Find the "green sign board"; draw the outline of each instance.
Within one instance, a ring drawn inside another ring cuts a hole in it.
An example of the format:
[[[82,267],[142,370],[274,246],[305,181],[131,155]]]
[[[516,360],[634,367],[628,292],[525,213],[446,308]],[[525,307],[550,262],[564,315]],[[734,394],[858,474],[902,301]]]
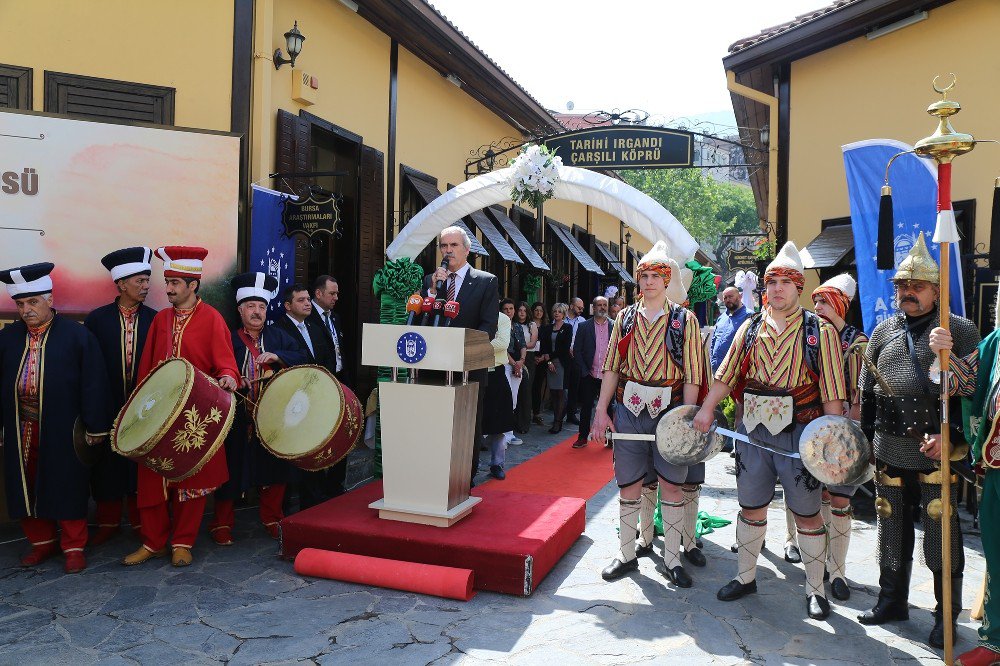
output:
[[[564,165],[583,168],[620,168],[629,169],[689,167],[693,165],[694,138],[692,133],[680,130],[652,127],[627,125],[629,126],[602,126],[569,132],[546,139],[544,143],[550,149],[556,150]]]

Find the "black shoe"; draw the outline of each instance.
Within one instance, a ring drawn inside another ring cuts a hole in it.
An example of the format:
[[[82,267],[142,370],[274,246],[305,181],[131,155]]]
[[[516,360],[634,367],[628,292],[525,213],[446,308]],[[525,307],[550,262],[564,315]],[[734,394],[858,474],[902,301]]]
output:
[[[638,559],[633,559],[627,562],[623,562],[619,559],[615,558],[610,565],[603,570],[601,574],[602,578],[607,581],[617,580],[630,572],[638,570]]]
[[[754,580],[746,584],[741,583],[734,579],[728,583],[717,592],[717,599],[724,601],[732,601],[737,600],[749,594],[756,593],[757,589],[756,581]]]
[[[704,545],[702,539],[699,538],[695,540],[695,545],[694,547],[699,549],[703,549]]]
[[[489,475],[498,480],[505,480],[505,473],[503,467],[500,465],[491,465]]]
[[[587,446],[588,441],[585,437],[580,437],[573,443],[572,448],[578,449],[583,448]]]
[[[830,604],[826,598],[815,595],[810,595],[807,599],[807,613],[810,618],[820,620],[824,620],[829,616],[830,610]]]
[[[662,575],[672,582],[677,588],[690,588],[693,584],[692,578],[688,575],[683,566],[677,566],[672,568],[666,568],[663,564],[658,569]]]
[[[832,596],[836,599],[842,601],[848,600],[850,597],[850,589],[846,582],[843,578],[834,578],[830,586]]]
[[[857,618],[860,623],[868,626],[885,624],[889,622],[908,619],[908,592],[912,562],[905,562],[899,573],[887,568],[881,570],[879,581],[880,590],[877,601],[874,607]]]
[[[635,551],[637,557],[650,556],[654,553],[653,544],[651,543],[647,545],[640,545],[637,543]]]
[[[554,423],[548,431],[551,434],[556,434],[562,431],[562,423],[560,422],[558,423]]]
[[[789,543],[785,545],[784,552],[784,558],[786,562],[793,563],[801,563],[801,555],[797,546]]]
[[[531,423],[537,425],[542,426],[544,425],[544,421],[542,419],[540,415],[536,415],[532,417]]]
[[[934,591],[937,602],[934,614],[935,622],[928,638],[928,645],[941,650],[944,646],[944,630],[942,577],[941,573],[934,573]],[[963,580],[961,576],[953,576],[952,581],[952,615],[951,619],[953,628],[952,635],[955,643],[959,640],[955,630],[955,624],[962,609],[962,584]]]
[[[693,566],[702,567],[706,566],[707,562],[705,555],[702,552],[700,548],[693,547],[689,549],[684,550],[684,556]]]
[[[569,415],[566,420],[569,423],[574,425],[578,425],[581,423],[576,415]]]

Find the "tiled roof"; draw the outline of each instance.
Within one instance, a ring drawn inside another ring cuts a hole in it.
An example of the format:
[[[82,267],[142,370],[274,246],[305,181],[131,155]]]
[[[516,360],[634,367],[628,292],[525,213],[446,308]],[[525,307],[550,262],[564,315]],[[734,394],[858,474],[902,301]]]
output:
[[[765,29],[754,35],[739,40],[729,46],[728,53],[735,53],[746,49],[839,10],[845,7],[861,2],[863,0],[836,0],[831,4],[798,16],[790,21]]]
[[[586,129],[594,127],[607,126],[612,125],[610,120],[595,123],[589,122],[585,119],[588,114],[554,113],[553,116],[566,130],[575,130]]]
[[[492,58],[476,44],[454,23],[431,3],[426,0],[424,0],[426,5],[431,9],[446,22],[471,46],[485,58],[505,77],[540,107],[544,109],[543,105]],[[550,117],[553,114],[549,113]]]

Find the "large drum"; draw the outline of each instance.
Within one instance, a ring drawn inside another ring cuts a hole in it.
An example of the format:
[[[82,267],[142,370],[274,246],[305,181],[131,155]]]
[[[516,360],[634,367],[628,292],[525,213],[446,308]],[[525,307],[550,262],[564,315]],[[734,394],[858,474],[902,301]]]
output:
[[[181,481],[200,471],[222,445],[231,426],[235,411],[234,396],[220,387],[217,382],[184,359],[172,358],[161,363],[137,386],[117,417],[111,437],[111,448],[124,456],[151,469],[171,481]]]
[[[364,428],[360,403],[351,390],[344,386],[326,369],[317,365],[302,365],[282,370],[272,377],[263,390],[255,408],[254,417],[259,438],[263,446],[278,458],[287,460],[301,469],[316,471],[332,466],[344,458],[358,442]]]

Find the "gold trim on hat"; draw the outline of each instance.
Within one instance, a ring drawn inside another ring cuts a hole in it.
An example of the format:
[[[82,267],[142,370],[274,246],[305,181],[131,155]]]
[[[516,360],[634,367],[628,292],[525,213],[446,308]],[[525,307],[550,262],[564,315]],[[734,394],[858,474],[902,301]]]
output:
[[[921,232],[914,246],[900,264],[892,280],[895,282],[916,280],[925,281],[935,284],[939,284],[940,270],[938,265],[930,254],[925,239],[923,232]]]

